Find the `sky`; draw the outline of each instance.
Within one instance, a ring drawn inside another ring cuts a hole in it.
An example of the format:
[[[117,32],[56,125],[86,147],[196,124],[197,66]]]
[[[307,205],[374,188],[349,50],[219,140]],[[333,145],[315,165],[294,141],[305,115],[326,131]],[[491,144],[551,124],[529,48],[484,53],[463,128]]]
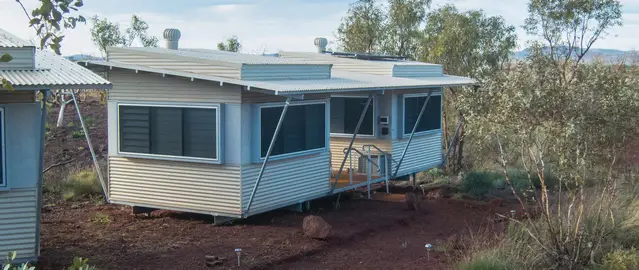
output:
[[[178,28],[181,32],[180,47],[189,48],[215,48],[217,43],[235,35],[239,37],[245,53],[274,53],[280,51],[315,51],[313,41],[315,37],[325,37],[329,39],[329,48],[335,41],[334,34],[341,20],[346,14],[351,0],[152,0],[84,0],[84,4],[79,13],[87,18],[97,15],[119,23],[122,29],[128,26],[132,14],[136,14],[150,24],[149,34],[159,37],[162,45],[162,31],[167,28]],[[453,4],[461,11],[483,9],[486,14],[503,16],[506,22],[516,26],[520,48],[533,37],[527,36],[521,28],[527,15],[527,0],[433,0],[432,9],[448,4]],[[592,47],[625,50],[639,49],[639,37],[636,33],[639,29],[639,0],[620,0],[622,4],[624,25],[611,30],[606,38],[599,41]],[[28,27],[28,20],[21,8],[14,0],[0,0],[0,27],[26,40],[35,40],[35,31]],[[62,55],[83,54],[100,55],[99,51],[93,44],[90,37],[90,22],[65,33],[65,39],[62,46]],[[28,11],[38,6],[38,0],[22,0]]]

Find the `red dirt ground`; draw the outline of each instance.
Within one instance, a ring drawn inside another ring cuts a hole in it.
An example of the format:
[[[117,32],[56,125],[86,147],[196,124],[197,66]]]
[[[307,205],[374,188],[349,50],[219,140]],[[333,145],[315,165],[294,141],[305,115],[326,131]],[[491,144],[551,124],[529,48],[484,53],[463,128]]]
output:
[[[488,206],[474,202],[451,200],[422,201],[422,211],[407,210],[405,203],[355,199],[343,199],[339,210],[332,210],[333,199],[313,203],[313,213],[319,215],[334,227],[327,241],[308,239],[302,233],[301,226],[303,217],[311,213],[275,212],[251,218],[231,225],[213,227],[211,217],[163,211],[156,211],[151,216],[131,214],[131,208],[124,206],[63,203],[46,208],[42,216],[41,258],[38,269],[62,269],[69,264],[74,256],[89,258],[91,264],[103,269],[237,269],[235,248],[242,248],[242,269],[448,269],[456,254],[446,242],[451,235],[462,235],[470,230],[485,228],[495,211],[507,212],[503,209],[493,209]],[[204,255],[213,255],[227,258],[221,266],[206,267]],[[432,251],[428,261],[424,245],[431,242],[437,251]],[[111,223],[98,222],[96,216],[107,215]]]

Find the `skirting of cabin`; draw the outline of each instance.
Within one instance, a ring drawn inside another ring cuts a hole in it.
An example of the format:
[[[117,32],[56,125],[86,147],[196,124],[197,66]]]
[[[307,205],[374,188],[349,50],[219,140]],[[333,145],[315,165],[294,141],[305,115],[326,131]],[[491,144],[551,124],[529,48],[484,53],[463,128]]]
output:
[[[35,188],[12,189],[9,191],[0,191],[0,254],[5,255],[9,252],[17,252],[17,261],[33,260],[38,257],[37,236],[37,227],[39,223],[37,219],[37,189]]]
[[[426,135],[415,136],[411,142],[406,154],[403,160],[397,176],[402,176],[427,170],[442,163],[442,140],[441,133],[437,131],[437,133]],[[398,163],[408,140],[407,138],[400,140],[394,140],[392,144],[392,156]],[[393,173],[396,168],[396,164],[393,164]]]

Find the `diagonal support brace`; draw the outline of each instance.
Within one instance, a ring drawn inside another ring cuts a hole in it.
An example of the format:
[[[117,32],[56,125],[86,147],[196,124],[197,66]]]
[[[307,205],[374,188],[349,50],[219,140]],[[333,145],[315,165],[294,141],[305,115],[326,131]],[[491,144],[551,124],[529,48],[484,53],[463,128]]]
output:
[[[414,125],[408,141],[402,153],[402,155],[398,163],[393,176],[394,179],[397,175],[411,142],[416,131],[418,125],[421,119],[433,92],[434,91],[429,91],[426,99],[423,105],[416,121]]]
[[[342,172],[346,162],[351,152],[352,146],[356,138],[362,123],[368,110],[373,98],[373,94],[371,92],[368,97],[368,99],[364,109],[361,114],[359,120],[353,133],[353,135],[350,142],[342,162],[339,170],[336,176],[335,175],[335,180],[332,184],[330,193],[332,194],[337,184]]]
[[[291,97],[288,97],[285,103],[285,105],[282,111],[272,138],[268,149],[256,181],[252,190],[251,195],[249,199],[247,207],[243,215],[248,215],[250,209],[257,190],[262,177],[274,146],[281,128],[283,122],[285,118],[289,105],[290,105]]]

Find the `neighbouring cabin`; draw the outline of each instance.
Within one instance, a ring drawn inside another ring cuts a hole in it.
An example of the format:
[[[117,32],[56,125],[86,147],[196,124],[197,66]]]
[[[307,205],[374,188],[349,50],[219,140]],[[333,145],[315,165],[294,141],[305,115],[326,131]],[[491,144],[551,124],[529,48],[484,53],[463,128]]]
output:
[[[43,159],[46,109],[42,99],[52,89],[104,89],[110,86],[107,81],[87,70],[50,52],[36,50],[34,46],[0,29],[0,54],[9,53],[13,58],[12,62],[0,63],[0,77],[9,80],[13,86],[13,91],[0,88],[0,254],[6,254],[13,251],[17,252],[17,262],[34,261],[38,259],[40,233],[39,229],[42,185]]]
[[[402,125],[410,126],[417,121],[415,109],[419,114],[429,92],[428,115],[418,126],[420,137],[413,140],[417,144],[406,154],[406,163],[400,167],[400,173],[409,173],[426,167],[412,159],[427,155],[421,162],[434,164],[441,161],[441,142],[427,142],[441,139],[441,97],[439,93],[442,86],[473,84],[468,78],[442,76],[434,82],[334,70],[332,64],[200,49],[124,48],[108,48],[106,61],[84,61],[93,69],[107,72],[113,87],[108,98],[109,166],[108,198],[110,202],[147,208],[164,209],[210,214],[219,218],[241,218],[300,203],[358,187],[361,183],[338,183],[334,172],[341,162],[337,163],[335,152],[342,153],[356,129],[361,115],[364,119],[357,133],[364,137],[351,148],[359,150],[367,141],[390,154],[396,154],[409,137]],[[388,181],[390,175],[369,179],[367,183]],[[175,29],[164,32],[167,39],[175,38]]]

